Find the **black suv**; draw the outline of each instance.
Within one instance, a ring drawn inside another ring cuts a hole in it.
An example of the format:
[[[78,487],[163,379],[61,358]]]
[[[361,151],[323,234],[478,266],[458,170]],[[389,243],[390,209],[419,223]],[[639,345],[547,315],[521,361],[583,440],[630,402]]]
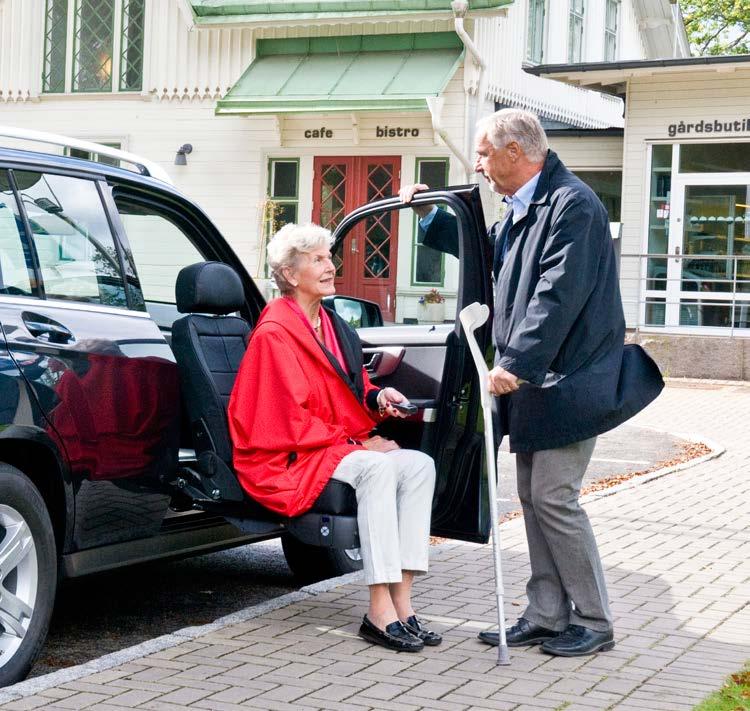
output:
[[[309,515],[285,521],[246,498],[233,474],[223,409],[250,332],[265,303],[261,293],[214,224],[196,204],[138,164],[136,170],[25,150],[0,149],[0,687],[24,678],[45,640],[58,579],[171,556],[202,553],[281,535],[289,567],[305,581],[358,569],[354,503],[345,491],[326,491]],[[433,455],[438,467],[432,534],[484,543],[489,526],[482,472],[483,438],[475,371],[455,314],[473,300],[491,304],[490,254],[476,185],[421,193],[415,204],[436,204],[457,218],[460,257],[433,254],[457,288],[455,302],[442,324],[384,324],[374,304],[341,295],[330,304],[359,330],[372,379],[381,386],[394,385],[420,407],[417,416],[382,424],[383,434]],[[392,197],[357,209],[337,223],[335,250],[343,249],[367,226],[399,218],[415,225],[413,211]],[[210,280],[226,281],[228,267],[238,275],[241,287],[228,296]],[[202,379],[211,396],[196,398],[195,381]],[[476,334],[489,346],[489,326]],[[204,262],[218,262],[214,269],[195,268]]]

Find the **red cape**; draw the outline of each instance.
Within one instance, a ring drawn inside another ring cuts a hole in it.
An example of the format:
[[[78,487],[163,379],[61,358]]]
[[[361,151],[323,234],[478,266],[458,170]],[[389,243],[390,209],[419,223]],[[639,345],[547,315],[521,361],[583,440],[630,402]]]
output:
[[[373,416],[331,364],[314,335],[281,298],[268,304],[254,329],[231,395],[228,411],[230,433],[234,447],[234,466],[241,484],[250,497],[270,509],[286,516],[296,516],[308,510],[317,498],[343,457],[364,447],[351,441],[366,439],[375,424]],[[373,387],[364,374],[365,395]]]

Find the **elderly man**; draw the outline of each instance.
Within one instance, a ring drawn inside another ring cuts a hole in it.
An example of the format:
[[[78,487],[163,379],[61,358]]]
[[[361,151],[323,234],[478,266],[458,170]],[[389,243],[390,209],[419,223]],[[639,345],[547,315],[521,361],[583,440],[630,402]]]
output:
[[[625,421],[657,396],[664,384],[656,367],[640,347],[624,347],[624,322],[615,255],[610,236],[606,210],[592,190],[572,174],[548,147],[546,136],[535,114],[506,108],[478,122],[475,171],[484,176],[493,191],[504,194],[508,209],[504,220],[489,229],[494,248],[495,297],[493,331],[496,355],[488,386],[496,398],[496,428],[500,436],[509,435],[511,451],[516,453],[517,484],[525,521],[531,569],[527,589],[528,605],[519,621],[506,631],[508,646],[541,645],[542,651],[559,656],[580,656],[614,648],[613,624],[602,566],[591,525],[578,500],[582,479],[595,445],[597,435]],[[426,246],[457,254],[455,227],[445,212],[417,208]],[[401,199],[407,202],[426,185],[415,185],[402,188]],[[481,641],[497,646],[499,633],[487,631],[479,633]]]

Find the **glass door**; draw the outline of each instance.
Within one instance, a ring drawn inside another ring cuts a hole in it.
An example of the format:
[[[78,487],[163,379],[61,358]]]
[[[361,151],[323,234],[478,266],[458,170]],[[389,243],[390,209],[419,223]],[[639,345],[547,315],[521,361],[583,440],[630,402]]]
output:
[[[669,254],[675,257],[668,259],[666,293],[666,325],[731,329],[750,327],[750,172],[712,175],[681,175],[673,179],[669,243]]]

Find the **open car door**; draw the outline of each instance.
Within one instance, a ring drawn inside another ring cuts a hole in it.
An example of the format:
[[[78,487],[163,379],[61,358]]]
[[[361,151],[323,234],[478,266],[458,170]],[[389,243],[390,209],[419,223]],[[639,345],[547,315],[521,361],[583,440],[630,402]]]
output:
[[[393,386],[419,407],[418,413],[405,420],[388,420],[378,427],[378,432],[397,441],[404,448],[420,449],[436,459],[437,478],[432,517],[432,535],[476,542],[488,541],[490,524],[483,468],[483,427],[492,425],[482,419],[476,371],[457,315],[464,306],[476,301],[492,306],[491,255],[477,186],[462,186],[418,193],[408,207],[395,198],[370,203],[348,214],[334,231],[334,255],[361,244],[365,265],[369,261],[388,277],[388,265],[397,263],[396,255],[389,254],[385,238],[379,242],[377,234],[389,235],[394,221],[398,222],[401,261],[415,265],[410,280],[399,275],[398,283],[424,283],[424,294],[437,283],[424,280],[424,273],[440,276],[439,288],[446,297],[442,322],[422,323],[427,309],[396,294],[395,322],[374,325],[366,304],[339,294],[334,301],[334,308],[357,329],[363,345],[365,363],[372,381],[380,387]],[[475,333],[481,346],[491,359],[491,319]],[[431,218],[418,220],[412,207],[429,206]],[[412,248],[420,253],[413,260],[409,259]]]

